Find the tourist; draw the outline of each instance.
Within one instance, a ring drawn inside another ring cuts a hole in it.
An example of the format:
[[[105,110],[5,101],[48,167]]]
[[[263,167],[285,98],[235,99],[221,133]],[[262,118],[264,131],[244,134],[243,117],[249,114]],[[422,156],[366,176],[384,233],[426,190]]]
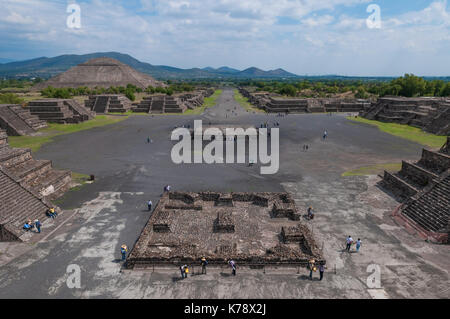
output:
[[[307,211],[307,215],[309,220],[312,220],[314,218],[314,214],[312,206],[310,206]]]
[[[206,274],[206,267],[208,263],[205,257],[202,257],[201,262],[202,270],[202,274]]]
[[[151,211],[152,207],[152,202],[150,199],[148,202],[148,211]]]
[[[170,187],[171,189],[170,185],[168,185],[164,187],[164,192],[170,192]]]
[[[180,266],[181,278],[184,279],[185,274],[184,265],[182,265]]]
[[[328,133],[327,130],[325,130],[323,136],[323,140],[324,140],[328,137]]]
[[[124,243],[121,247],[121,249],[122,261],[125,261],[126,257],[127,249],[127,247]]]
[[[150,137],[147,137],[147,144],[151,143],[150,142]]]
[[[51,209],[47,210],[46,215],[51,218],[53,219],[57,217],[58,214],[56,213],[54,208],[49,208]]]
[[[184,267],[185,274],[185,278],[189,277],[188,276],[189,270],[189,268],[186,264]]]
[[[351,246],[353,242],[353,240],[351,236],[349,235],[347,239],[346,240],[346,249],[349,253],[350,252]]]
[[[33,229],[34,227],[34,226],[31,222],[31,220],[28,220],[28,222],[24,224],[23,228],[25,231],[29,231]]]
[[[36,219],[34,224],[36,228],[38,233],[41,233],[41,225],[42,225],[38,219]]]
[[[359,252],[362,242],[361,241],[359,237],[356,243],[356,251]]]
[[[307,145],[306,143],[306,151],[308,151],[309,147],[308,143]]]
[[[232,275],[235,276],[236,274],[236,263],[232,260],[230,260],[229,263],[232,269]]]
[[[312,259],[310,261],[309,259],[309,264],[308,264],[310,272],[309,276],[310,280],[313,280],[312,274],[313,276],[313,271],[315,272],[316,270],[315,261],[316,260]]]
[[[320,281],[323,279],[324,269],[325,271],[325,266],[322,264],[319,265]]]

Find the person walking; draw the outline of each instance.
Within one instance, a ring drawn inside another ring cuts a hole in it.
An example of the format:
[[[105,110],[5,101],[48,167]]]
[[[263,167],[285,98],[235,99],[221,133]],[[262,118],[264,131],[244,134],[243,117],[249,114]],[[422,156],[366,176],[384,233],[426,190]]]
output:
[[[122,261],[125,261],[126,260],[127,248],[127,247],[124,243],[121,247],[121,249]]]
[[[328,133],[327,130],[325,130],[323,136],[323,140],[324,140],[328,137]]]
[[[346,248],[347,252],[350,252],[351,246],[353,242],[353,240],[351,236],[349,235],[347,239],[346,240]]]
[[[148,204],[148,211],[151,211],[152,207],[152,202],[150,199],[147,204]]]
[[[356,243],[356,251],[359,252],[360,248],[362,243],[360,238],[359,237]]]
[[[184,265],[181,265],[180,267],[181,277],[183,280],[185,276],[185,272]]]
[[[322,264],[320,264],[319,267],[320,279],[318,280],[322,281],[325,268],[326,267]]]
[[[312,274],[313,276],[313,271],[315,272],[316,270],[315,261],[314,259],[310,259],[308,267],[309,265],[310,272],[309,276],[310,280],[313,280]]]
[[[185,277],[186,279],[188,277],[189,269],[190,268],[186,265],[184,265]]]
[[[202,274],[206,274],[206,272],[207,274],[206,267],[208,263],[205,257],[202,257],[201,261],[202,273]]]
[[[151,141],[149,136],[148,138],[147,136],[147,144],[150,144],[150,140]]]
[[[236,263],[232,260],[230,260],[229,263],[232,269],[232,275],[235,276],[236,274]]]
[[[42,225],[38,219],[36,219],[35,222],[36,223],[34,223],[38,233],[41,233],[41,225]]]
[[[309,220],[312,220],[314,217],[314,212],[312,206],[310,206],[307,211],[307,215]]]

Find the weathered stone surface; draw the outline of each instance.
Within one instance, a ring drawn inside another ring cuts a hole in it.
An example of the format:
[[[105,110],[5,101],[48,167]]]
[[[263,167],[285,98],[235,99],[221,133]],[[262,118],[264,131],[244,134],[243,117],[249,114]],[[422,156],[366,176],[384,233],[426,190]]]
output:
[[[420,98],[390,97],[379,98],[377,102],[373,103],[369,109],[362,113],[362,116],[368,119],[376,120],[384,122],[391,122],[415,126],[421,128],[430,133],[441,135],[448,135],[450,132],[450,100],[447,98],[432,98],[428,97]]]
[[[31,135],[35,134],[38,129],[43,128],[47,126],[46,122],[41,120],[36,116],[31,114],[28,109],[24,108],[20,105],[0,104],[0,128],[6,130],[9,135]]]
[[[150,267],[159,264],[173,264],[197,262],[201,257],[206,257],[210,265],[222,265],[231,258],[241,265],[306,265],[309,259],[313,258],[324,263],[321,251],[318,247],[307,227],[288,218],[275,220],[271,214],[271,208],[276,201],[289,205],[295,205],[289,195],[284,193],[233,193],[229,194],[206,192],[196,194],[177,192],[163,195],[127,259],[127,268],[134,268]],[[172,207],[195,204],[202,208],[201,210],[191,209],[172,209],[168,212],[166,207]],[[217,206],[216,201],[221,198],[233,200],[234,206]],[[299,238],[292,242],[280,240],[280,226],[285,234],[284,238]],[[294,235],[285,233],[295,228]]]

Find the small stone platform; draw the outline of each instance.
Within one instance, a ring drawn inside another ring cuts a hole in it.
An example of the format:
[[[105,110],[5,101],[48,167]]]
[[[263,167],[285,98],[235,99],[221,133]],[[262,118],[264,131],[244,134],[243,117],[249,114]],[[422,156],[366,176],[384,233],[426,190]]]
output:
[[[220,193],[210,192],[194,193],[176,192],[163,195],[128,257],[126,265],[128,269],[143,269],[161,265],[178,265],[182,263],[197,263],[202,257],[206,257],[210,266],[226,264],[232,258],[239,266],[306,266],[312,257],[320,263],[325,263],[322,253],[307,226],[299,222],[299,213],[292,198],[286,193]]]

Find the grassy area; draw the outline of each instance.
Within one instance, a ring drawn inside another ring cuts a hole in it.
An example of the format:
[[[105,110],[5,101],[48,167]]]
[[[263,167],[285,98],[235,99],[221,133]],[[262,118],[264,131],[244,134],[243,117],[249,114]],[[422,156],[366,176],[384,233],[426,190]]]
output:
[[[94,119],[77,124],[61,124],[49,123],[49,127],[39,130],[39,136],[12,136],[8,138],[11,147],[30,148],[34,152],[40,149],[41,146],[47,143],[52,142],[54,137],[62,135],[74,133],[80,131],[91,129],[96,127],[100,127],[116,123],[124,120],[128,118],[128,116],[121,116],[121,117],[102,115],[98,115]]]
[[[216,90],[213,95],[204,99],[204,102],[202,106],[194,109],[195,110],[190,110],[190,109],[183,113],[183,115],[198,115],[202,113],[208,108],[212,107],[215,105],[216,105],[217,98],[222,94],[222,90]]]
[[[88,181],[90,177],[89,175],[80,173],[72,172],[72,180],[74,183],[83,185]]]
[[[408,125],[393,123],[387,123],[371,120],[366,119],[359,117],[347,117],[349,120],[370,125],[377,126],[379,130],[390,134],[399,137],[418,143],[422,145],[430,147],[434,149],[438,149],[442,147],[445,143],[447,138],[446,136],[440,136],[424,132],[424,131],[419,128],[413,127]]]
[[[242,95],[236,88],[234,91],[234,99],[246,110],[250,112],[255,112],[264,113],[264,110],[262,110],[256,107],[249,103],[247,98]]]
[[[397,171],[401,170],[402,163],[388,163],[386,164],[377,164],[369,166],[362,167],[352,170],[346,172],[342,174],[343,177],[354,176],[360,176],[377,175],[383,173],[385,170],[390,171]]]

